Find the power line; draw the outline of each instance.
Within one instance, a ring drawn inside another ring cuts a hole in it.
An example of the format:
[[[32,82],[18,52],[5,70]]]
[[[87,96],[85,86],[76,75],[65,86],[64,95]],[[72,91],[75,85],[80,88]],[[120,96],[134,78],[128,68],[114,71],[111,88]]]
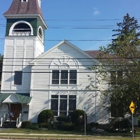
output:
[[[118,66],[123,67],[123,66],[127,67],[131,68],[129,67],[134,67],[139,66],[138,69],[140,66],[138,65],[126,65],[128,64],[124,65],[126,64],[120,65],[116,65],[114,66],[113,64],[109,65],[105,64],[107,65],[96,65],[98,64],[88,65],[85,64],[81,66],[91,67],[95,66],[94,67],[100,66],[104,67],[102,66],[106,67],[110,66],[111,68],[111,66],[118,67]],[[30,65],[15,65],[17,64],[9,65],[10,64],[6,65],[2,65],[6,67],[7,66],[7,67],[12,66],[33,66],[29,64]],[[51,66],[49,64],[45,65],[47,64],[42,65],[44,64],[36,64],[35,66],[39,67],[46,66]],[[76,65],[69,65],[71,67]],[[85,61],[82,63],[86,62],[90,62],[88,61]],[[60,67],[62,66],[60,65],[59,65]],[[82,65],[77,65],[80,66]],[[13,63],[14,63],[14,62],[13,61]],[[40,63],[41,63],[41,62],[40,61]],[[45,68],[45,70],[46,70],[46,69]]]
[[[86,39],[88,40],[84,39],[75,40],[77,39],[73,40],[74,39],[67,39],[67,41],[90,41],[88,42],[93,41],[112,41],[112,39],[102,40],[104,39]],[[63,41],[60,39],[61,40],[57,39],[46,39],[43,41]],[[4,40],[6,38],[0,38],[0,40]],[[22,37],[20,36],[11,36],[14,37]],[[34,36],[27,36],[30,37],[36,37]],[[8,37],[12,37],[10,36],[5,36]],[[26,36],[21,36],[24,37],[28,37]]]
[[[51,29],[113,29],[111,30],[115,29],[111,27],[119,27],[116,25],[48,25],[48,28]],[[9,27],[9,28],[12,26],[7,26],[4,24],[0,24],[0,25],[2,28]],[[37,29],[37,26],[32,26],[32,27]]]
[[[111,60],[112,59],[113,60],[114,58],[114,61],[118,59],[119,60],[126,60],[124,59],[129,60],[130,59],[131,60],[135,59],[135,61],[139,61],[138,62],[140,61],[136,59],[139,59],[140,59],[140,55],[139,57],[118,57],[120,56],[116,57],[112,57],[112,54],[111,56],[110,54],[111,57],[97,57],[98,55],[96,57],[88,58],[74,57],[74,59],[80,60],[78,59],[82,60],[81,59],[87,60],[91,59],[89,60],[93,59],[97,59],[98,61],[98,59],[109,60],[107,59]],[[34,57],[36,58],[30,57],[25,57],[27,58],[21,57],[16,57],[18,58],[10,57],[5,57],[7,58],[4,57],[2,58],[3,60],[6,59],[12,60],[10,59],[15,60],[16,59],[21,60],[19,59],[24,60],[28,59],[26,60],[30,59],[28,60],[33,59],[30,61],[34,60],[50,60],[55,59],[64,60],[62,59],[68,60],[72,58],[70,57],[62,57],[64,56],[60,57],[56,57],[58,58],[52,57],[46,58],[42,58]],[[86,52],[86,51],[82,51],[84,52],[88,55],[91,56],[87,53]],[[91,52],[95,52],[93,51],[95,50],[91,51]],[[25,61],[23,62],[27,62],[29,61]],[[88,52],[90,52],[89,50]],[[99,52],[98,54],[100,54]],[[65,56],[65,54],[63,55]],[[17,60],[16,62],[18,62]],[[21,62],[20,60],[19,62]],[[48,61],[44,61],[46,62]],[[95,51],[96,53],[96,50]]]
[[[0,73],[15,73],[15,71],[19,71],[17,72],[22,71],[22,73],[27,73],[25,74],[32,73],[43,73],[41,74],[47,73],[45,74],[50,73],[54,73],[52,71],[57,69],[50,69],[50,72],[48,68],[48,71],[45,71],[45,69],[42,71],[37,71],[39,70],[33,71],[24,71],[20,70],[6,71],[0,71]],[[86,72],[84,71],[80,71],[82,72],[77,71],[76,73],[83,73],[87,74],[100,73],[108,73],[113,71],[102,71],[104,70],[100,71],[95,71],[97,70],[94,71],[90,70]],[[134,70],[132,71],[131,69],[130,72],[139,73],[140,73],[140,71]],[[64,69],[60,69],[57,71],[62,70],[68,71],[69,74],[70,72],[68,70]],[[123,72],[129,72],[125,70],[124,70]],[[90,77],[85,78],[87,79]],[[70,69],[73,70],[75,69]],[[58,72],[61,73],[63,72]]]
[[[42,18],[46,21],[64,21],[62,22],[66,21],[70,22],[71,21],[76,21],[74,22],[80,21],[78,22],[85,21],[114,21],[123,20],[123,18],[111,18],[113,19],[109,18],[108,19],[106,18],[107,19],[104,18],[100,19],[102,18],[98,19],[54,19]],[[2,17],[4,18],[0,18],[0,20],[4,20],[9,19],[11,18],[6,18]],[[135,17],[136,20],[139,20],[140,18],[139,17]]]

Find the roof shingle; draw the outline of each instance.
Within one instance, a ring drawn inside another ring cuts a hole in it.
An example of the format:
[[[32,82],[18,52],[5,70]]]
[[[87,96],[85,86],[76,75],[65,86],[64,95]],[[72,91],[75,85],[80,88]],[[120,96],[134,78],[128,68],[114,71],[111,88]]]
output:
[[[42,14],[42,12],[38,2],[38,0],[28,0],[28,2],[21,2],[21,0],[13,0],[13,1],[10,7],[4,14],[4,16],[10,15],[15,14],[13,15],[18,14],[35,14],[39,15],[43,17]]]
[[[96,57],[102,52],[99,50],[88,50],[90,51],[85,51],[85,52],[94,58],[98,58]]]

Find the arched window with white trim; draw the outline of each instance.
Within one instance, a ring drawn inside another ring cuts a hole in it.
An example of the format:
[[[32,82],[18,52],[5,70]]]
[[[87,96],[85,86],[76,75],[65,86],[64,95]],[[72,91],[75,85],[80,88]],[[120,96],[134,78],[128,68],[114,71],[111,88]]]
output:
[[[20,21],[15,23],[11,26],[9,33],[10,36],[26,36],[33,35],[33,28],[32,27],[28,22],[24,21]]]
[[[41,39],[42,43],[44,39],[44,35],[43,30],[41,26],[39,26],[38,31],[38,37]]]

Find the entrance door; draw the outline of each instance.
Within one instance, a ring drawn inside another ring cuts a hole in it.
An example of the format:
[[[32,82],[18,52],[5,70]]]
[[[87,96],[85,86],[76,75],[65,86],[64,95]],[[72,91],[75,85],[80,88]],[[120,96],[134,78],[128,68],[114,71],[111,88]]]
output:
[[[12,117],[12,120],[16,120],[19,116],[19,115],[21,112],[21,104],[11,104],[11,112],[13,113],[14,117]]]

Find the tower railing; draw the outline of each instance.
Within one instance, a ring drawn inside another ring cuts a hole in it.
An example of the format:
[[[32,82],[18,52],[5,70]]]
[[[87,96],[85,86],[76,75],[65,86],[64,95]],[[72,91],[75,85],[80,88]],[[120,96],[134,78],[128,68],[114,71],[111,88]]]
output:
[[[26,31],[24,32],[12,32],[11,36],[30,36],[31,34],[31,32],[30,31]]]

